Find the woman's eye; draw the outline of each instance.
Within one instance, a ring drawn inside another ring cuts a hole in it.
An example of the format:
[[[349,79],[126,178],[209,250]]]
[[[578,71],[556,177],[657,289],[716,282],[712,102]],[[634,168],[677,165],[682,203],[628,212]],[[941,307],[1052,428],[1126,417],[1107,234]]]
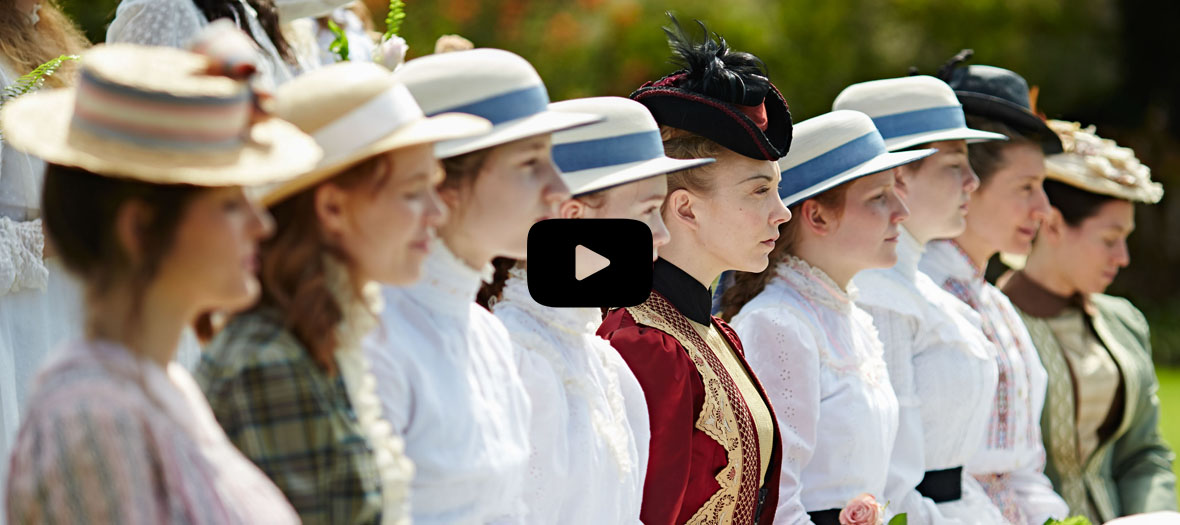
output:
[[[754,192],[759,195],[763,195],[770,191],[769,187],[764,186],[759,188]]]
[[[242,210],[246,205],[245,201],[240,198],[234,198],[223,201],[222,206],[223,211],[228,212],[236,212]]]

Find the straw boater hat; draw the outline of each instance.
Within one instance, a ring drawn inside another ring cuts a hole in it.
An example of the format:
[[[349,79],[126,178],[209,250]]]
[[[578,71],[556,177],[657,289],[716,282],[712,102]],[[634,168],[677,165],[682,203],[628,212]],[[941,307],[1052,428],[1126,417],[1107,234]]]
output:
[[[405,147],[476,135],[491,130],[491,124],[485,119],[465,114],[448,113],[427,118],[406,87],[396,81],[389,70],[373,63],[341,62],[307,73],[281,86],[275,97],[276,114],[294,124],[314,138],[324,152],[323,158],[314,170],[268,189],[262,195],[263,203],[269,206],[375,155]]]
[[[779,161],[782,178],[778,192],[785,205],[792,206],[854,179],[888,170],[935,154],[936,149],[924,149],[900,152],[888,152],[884,141],[868,116],[857,111],[837,110],[796,124],[791,151]]]
[[[1164,193],[1161,183],[1151,181],[1151,169],[1140,163],[1132,149],[1119,146],[1112,140],[1099,137],[1094,126],[1083,128],[1080,123],[1051,120],[1047,123],[1061,138],[1065,152],[1045,158],[1046,177],[1089,192],[1125,200],[1153,204],[1159,202]]]
[[[214,186],[256,185],[289,178],[311,169],[320,158],[320,149],[312,139],[288,122],[259,113],[254,92],[246,81],[208,72],[213,71],[253,71],[250,66],[170,48],[115,44],[97,46],[83,54],[77,87],[29,94],[6,104],[1,119],[6,142],[52,163],[84,169],[101,175],[129,178],[151,183]]]
[[[782,95],[766,76],[764,65],[756,56],[730,49],[724,38],[709,33],[702,22],[697,21],[705,35],[700,42],[689,37],[673,16],[673,27],[664,29],[676,60],[683,68],[658,80],[645,83],[629,96],[647,107],[658,123],[702,136],[744,156],[761,160],[775,160],[786,154],[792,144],[792,122],[788,106]]]
[[[913,76],[858,83],[845,88],[834,101],[832,110],[853,110],[868,114],[884,140],[886,147],[889,151],[897,151],[939,141],[964,140],[970,143],[993,140],[1007,140],[1006,135],[967,128],[962,106],[951,87],[939,79],[929,76]]]
[[[1012,71],[998,67],[983,65],[959,66],[972,57],[973,51],[968,49],[962,51],[941,67],[937,76],[950,85],[962,104],[966,114],[979,116],[1004,123],[1039,143],[1046,155],[1061,153],[1062,147],[1057,135],[1050,130],[1041,117],[1036,114],[1030,99],[1029,85],[1023,77]]]
[[[622,97],[595,97],[556,102],[549,107],[554,111],[597,114],[606,117],[601,122],[556,133],[553,137],[553,159],[562,172],[562,177],[574,196],[587,194],[672,172],[691,168],[714,162],[712,158],[696,159],[675,159],[665,156],[658,124],[642,104]]]
[[[435,146],[438,158],[449,158],[527,138],[571,128],[602,120],[597,115],[550,111],[547,91],[537,72],[526,60],[508,51],[487,48],[431,55],[409,61],[394,74],[395,78],[406,85],[426,114],[431,116],[450,112],[467,113],[487,119],[494,125],[489,132],[472,137],[441,142]]]

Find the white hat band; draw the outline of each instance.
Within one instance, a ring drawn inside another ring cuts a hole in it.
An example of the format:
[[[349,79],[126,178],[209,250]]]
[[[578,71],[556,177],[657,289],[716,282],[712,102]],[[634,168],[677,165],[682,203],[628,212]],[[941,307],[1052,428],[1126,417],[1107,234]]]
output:
[[[397,84],[387,91],[313,133],[312,136],[325,152],[321,165],[329,164],[357,149],[372,143],[390,134],[405,125],[424,118],[424,114],[405,85]]]

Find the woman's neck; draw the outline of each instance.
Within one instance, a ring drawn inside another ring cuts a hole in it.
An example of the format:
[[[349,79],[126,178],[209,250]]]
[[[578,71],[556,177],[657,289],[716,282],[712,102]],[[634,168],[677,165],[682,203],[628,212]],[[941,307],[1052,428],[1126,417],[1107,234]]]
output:
[[[842,253],[833,253],[828,247],[805,241],[798,244],[794,255],[806,262],[813,267],[820,269],[842,289],[846,291],[854,275],[862,269],[853,261],[847,260],[847,256]]]
[[[137,308],[129,294],[119,294],[89,301],[88,306],[87,336],[91,339],[106,340],[121,344],[134,354],[152,361],[164,367],[173,359],[183,330],[196,316],[196,311],[179,303],[158,289],[148,288]]]
[[[1029,278],[1048,291],[1061,297],[1070,297],[1079,291],[1056,269],[1062,267],[1046,255],[1034,249],[1028,258],[1023,273]]]
[[[959,247],[965,252],[972,263],[980,272],[986,272],[989,259],[999,251],[993,248],[983,239],[971,233],[972,231],[968,230],[954,240]]]
[[[659,256],[687,273],[700,283],[706,288],[711,288],[713,283],[725,269],[715,262],[711,256],[706,253],[693,243],[676,241],[676,235],[673,235],[669,243],[659,248]]]
[[[479,242],[462,229],[449,226],[441,227],[437,231],[439,237],[454,256],[464,263],[473,270],[480,271],[490,263],[496,254],[485,251]]]

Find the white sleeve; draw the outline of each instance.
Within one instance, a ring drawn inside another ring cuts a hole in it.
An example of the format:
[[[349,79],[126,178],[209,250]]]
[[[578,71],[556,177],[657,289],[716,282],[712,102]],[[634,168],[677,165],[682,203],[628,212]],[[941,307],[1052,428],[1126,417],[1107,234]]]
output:
[[[749,365],[761,382],[770,400],[780,427],[782,451],[782,467],[775,524],[795,525],[812,523],[801,500],[803,489],[800,478],[802,472],[812,459],[816,445],[821,395],[821,370],[817,344],[810,330],[789,312],[781,309],[762,309],[737,316],[732,326],[739,336]]]
[[[45,290],[48,284],[49,273],[43,259],[44,241],[41,220],[19,222],[0,216],[0,296],[25,290]]]
[[[183,2],[176,0],[124,0],[118,7],[115,18],[107,30],[106,42],[111,43],[121,42],[163,47],[184,48],[203,26],[203,20],[196,16],[200,14],[190,0]]]
[[[885,493],[887,520],[901,513],[907,514],[907,523],[915,525],[937,525],[961,523],[941,514],[936,503],[918,492],[916,488],[923,479],[926,471],[925,456],[925,439],[921,416],[921,400],[916,391],[913,366],[914,342],[917,336],[917,329],[913,318],[886,307],[861,304],[862,308],[871,315],[884,349],[884,355],[892,386],[899,403],[899,426],[890,460]]]
[[[1035,450],[1025,452],[1025,460],[1020,468],[1011,472],[1009,484],[1017,493],[1021,507],[1028,519],[1030,525],[1041,525],[1051,518],[1061,520],[1070,516],[1070,510],[1067,503],[1055,492],[1049,479],[1044,475],[1045,455],[1041,440],[1037,438]]]
[[[611,348],[610,353],[610,361],[619,378],[619,383],[629,424],[637,450],[637,463],[635,467],[639,469],[639,486],[641,490],[644,485],[649,454],[651,432],[649,415],[645,396],[642,387],[623,359]]]
[[[392,341],[388,336],[389,330],[382,317],[380,325],[364,338],[362,345],[364,353],[370,363],[371,370],[376,381],[376,391],[381,402],[385,419],[393,426],[395,434],[402,436],[407,435],[413,417],[414,393],[403,368],[405,363],[400,363],[398,357],[391,347]],[[387,311],[381,315],[388,315]]]

